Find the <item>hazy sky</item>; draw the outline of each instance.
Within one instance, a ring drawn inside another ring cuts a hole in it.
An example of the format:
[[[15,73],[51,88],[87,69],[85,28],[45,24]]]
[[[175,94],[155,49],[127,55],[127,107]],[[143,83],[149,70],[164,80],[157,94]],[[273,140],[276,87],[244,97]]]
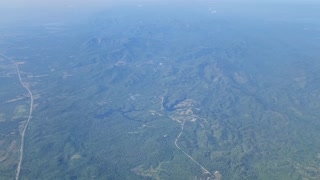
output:
[[[220,2],[226,2],[231,1],[239,3],[249,1],[257,3],[262,2],[301,2],[301,3],[313,1],[315,2],[319,0],[0,0],[0,7],[83,7],[106,6],[110,6],[123,3],[136,4],[149,2],[166,3],[170,3],[174,2],[177,3],[182,3],[191,2],[195,4],[203,2],[213,2],[211,3]]]
[[[104,0],[6,0],[0,2],[1,7],[41,7],[45,6],[50,7],[60,7],[73,6],[77,6],[90,5],[90,6],[94,5],[110,3],[112,1]]]
[[[103,6],[110,6],[123,3],[131,3],[129,4],[135,3],[156,2],[162,2],[159,0],[0,0],[0,6],[3,7],[82,7]],[[161,0],[165,1],[167,0]]]

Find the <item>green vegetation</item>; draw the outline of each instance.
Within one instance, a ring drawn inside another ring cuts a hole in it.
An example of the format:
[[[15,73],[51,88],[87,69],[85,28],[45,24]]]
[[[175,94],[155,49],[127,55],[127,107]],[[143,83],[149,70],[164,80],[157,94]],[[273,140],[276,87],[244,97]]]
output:
[[[260,14],[252,18],[227,14],[228,9],[221,9],[222,13],[211,14],[205,7],[180,13],[168,8],[140,7],[128,7],[97,14],[89,20],[52,25],[46,31],[43,24],[32,26],[21,24],[25,29],[22,36],[13,40],[8,36],[16,31],[2,29],[0,49],[19,62],[26,62],[19,65],[23,78],[35,96],[33,117],[26,134],[24,157],[21,169],[21,179],[193,179],[205,179],[210,176],[204,173],[201,168],[183,153],[184,151],[212,173],[211,179],[235,179],[318,179],[320,175],[320,130],[319,72],[320,66],[318,49],[320,44],[314,41],[320,32],[304,33],[303,24],[310,29],[318,28],[319,20],[311,20],[307,25],[296,21],[286,14],[282,23],[277,22],[277,13],[271,17]],[[0,179],[10,179],[15,174],[20,138],[19,127],[26,120],[29,103],[27,92],[20,86],[15,71],[11,64],[0,58]],[[181,121],[185,121],[183,132],[177,142],[183,151],[175,147],[175,141],[181,129]]]

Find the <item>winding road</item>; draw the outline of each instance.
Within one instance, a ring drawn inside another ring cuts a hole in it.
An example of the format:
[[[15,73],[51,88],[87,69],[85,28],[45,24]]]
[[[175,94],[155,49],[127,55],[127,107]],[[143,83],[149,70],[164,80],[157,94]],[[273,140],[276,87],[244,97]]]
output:
[[[18,180],[19,180],[20,172],[23,159],[24,143],[25,136],[26,132],[26,130],[30,121],[32,117],[33,110],[34,98],[32,93],[28,86],[23,82],[18,64],[12,59],[1,53],[0,54],[1,56],[10,61],[14,64],[17,72],[20,83],[28,92],[30,97],[30,106],[28,118],[22,132],[21,137],[20,153],[18,165],[17,167],[15,179]]]
[[[187,153],[183,150],[181,148],[178,144],[178,140],[179,140],[181,135],[182,135],[184,129],[185,121],[184,121],[180,123],[181,125],[181,130],[176,139],[175,140],[175,146],[180,150],[191,160],[199,166],[204,172],[204,173],[209,174],[212,176],[212,173],[211,173],[197,161]]]

